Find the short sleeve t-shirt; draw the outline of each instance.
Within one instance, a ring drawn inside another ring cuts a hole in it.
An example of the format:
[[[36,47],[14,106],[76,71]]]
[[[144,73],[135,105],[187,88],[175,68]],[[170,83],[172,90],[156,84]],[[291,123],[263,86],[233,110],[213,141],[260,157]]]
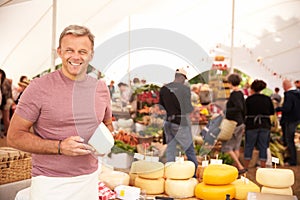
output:
[[[42,138],[54,140],[62,140],[71,136],[81,136],[86,144],[98,126],[103,120],[111,117],[112,113],[110,103],[110,98],[108,89],[105,83],[89,76],[84,80],[80,81],[74,81],[64,76],[60,69],[54,72],[39,78],[34,79],[26,89],[22,95],[16,110],[16,114],[34,123],[33,127],[34,133]],[[56,177],[69,177],[92,173],[96,170],[98,166],[97,157],[92,155],[76,156],[50,155],[32,154],[32,162],[33,166],[32,173],[33,176],[42,175]]]

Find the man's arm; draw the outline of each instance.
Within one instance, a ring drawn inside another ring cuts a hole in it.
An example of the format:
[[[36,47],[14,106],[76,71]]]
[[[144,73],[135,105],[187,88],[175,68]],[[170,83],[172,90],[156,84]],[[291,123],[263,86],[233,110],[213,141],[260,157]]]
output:
[[[30,128],[32,127],[33,123],[23,118],[15,113],[12,118],[10,124],[8,131],[7,138],[7,144],[12,147],[23,151],[38,154],[59,154],[59,147],[60,149],[60,153],[64,155],[76,156],[77,155],[85,155],[90,153],[94,150],[90,146],[83,143],[83,139],[78,136],[72,136],[61,141],[57,140],[44,139],[30,132]]]

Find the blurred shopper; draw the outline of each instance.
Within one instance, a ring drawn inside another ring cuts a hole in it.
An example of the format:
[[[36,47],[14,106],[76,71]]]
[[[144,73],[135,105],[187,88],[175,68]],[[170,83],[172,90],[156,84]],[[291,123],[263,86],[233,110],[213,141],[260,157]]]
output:
[[[176,155],[179,155],[176,146],[177,148],[178,143],[183,149],[188,159],[195,164],[195,175],[198,164],[194,148],[193,138],[192,137],[190,120],[189,115],[193,110],[193,107],[191,103],[191,93],[190,88],[183,84],[187,78],[187,72],[181,68],[176,70],[175,77],[174,81],[163,86],[160,91],[160,103],[166,111],[167,115],[167,118],[164,124],[164,132],[167,145],[166,156],[167,162],[175,161]]]
[[[6,75],[6,73],[1,69],[0,68],[1,84],[1,92],[2,96],[1,103],[2,119],[4,127],[4,136],[6,136],[7,132],[10,122],[10,112],[11,108],[14,103],[13,99],[12,98],[12,80],[7,78]]]
[[[108,87],[110,94],[111,99],[113,99],[113,96],[115,92],[115,88],[114,83],[116,83],[112,80],[111,80],[109,85],[108,86]]]
[[[284,80],[282,84],[284,91],[284,101],[282,107],[280,107],[276,108],[276,111],[281,111],[282,113],[281,121],[283,133],[283,136],[289,151],[290,155],[288,162],[288,165],[294,166],[297,165],[297,152],[294,140],[295,136],[295,132],[297,127],[300,122],[300,91],[292,87],[292,83],[288,80]]]
[[[275,101],[276,107],[280,105],[282,98],[280,94],[279,93],[280,90],[277,86],[274,90],[274,93],[270,96],[273,101]]]
[[[243,174],[247,171],[242,164],[239,159],[240,155],[240,148],[245,126],[244,124],[245,114],[245,105],[244,94],[239,87],[240,83],[242,79],[241,79],[240,75],[233,73],[235,74],[230,74],[227,78],[227,80],[230,85],[232,91],[231,92],[228,100],[226,104],[226,110],[225,115],[227,119],[232,120],[237,122],[237,124],[232,137],[230,140],[222,142],[222,152],[228,153],[234,161],[236,164],[239,171],[239,174]]]
[[[13,147],[28,152],[32,152],[32,174],[30,194],[30,200],[51,200],[55,199],[64,200],[80,200],[84,199],[93,200],[98,200],[98,157],[94,154],[94,150],[87,142],[97,128],[100,123],[104,122],[111,131],[113,131],[111,118],[112,116],[109,92],[107,86],[103,80],[98,80],[86,74],[89,62],[92,60],[94,52],[94,35],[85,27],[72,25],[65,28],[60,36],[57,52],[62,61],[62,68],[51,73],[38,78],[33,79],[22,95],[12,119],[8,132],[7,144]],[[33,127],[33,133],[30,131]]]
[[[262,90],[266,88],[266,83],[262,80],[254,80],[250,87],[251,88],[250,95],[246,100],[246,121],[245,144],[244,155],[245,163],[245,167],[248,168],[250,160],[252,159],[252,154],[255,146],[259,151],[259,158],[261,167],[266,167],[267,153],[267,148],[269,147],[271,123],[270,116],[275,114],[274,107],[271,98],[261,93]]]

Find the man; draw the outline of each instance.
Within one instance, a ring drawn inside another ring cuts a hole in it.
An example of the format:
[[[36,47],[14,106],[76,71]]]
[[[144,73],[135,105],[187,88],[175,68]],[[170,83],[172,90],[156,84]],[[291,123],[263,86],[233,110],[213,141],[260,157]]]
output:
[[[187,78],[187,74],[185,70],[181,68],[176,70],[175,77],[174,81],[162,87],[160,91],[160,105],[163,106],[167,113],[167,118],[164,124],[164,129],[165,139],[167,144],[166,155],[167,162],[175,161],[176,153],[177,155],[176,148],[177,144],[180,144],[184,151],[188,159],[195,164],[195,169],[197,169],[198,164],[194,149],[193,141],[190,124],[189,115],[193,110],[193,107],[191,103],[191,93],[190,88],[183,84]]]
[[[300,90],[300,80],[296,80],[294,83],[297,90]]]
[[[281,111],[282,113],[281,123],[283,126],[282,128],[287,146],[290,153],[290,157],[288,163],[289,165],[293,166],[297,165],[297,152],[294,141],[295,133],[297,126],[300,122],[300,91],[298,90],[293,89],[291,81],[287,80],[284,80],[282,86],[283,84],[284,94],[284,101],[282,107],[280,107],[276,108],[276,112]]]
[[[280,90],[277,86],[274,90],[274,93],[270,96],[272,100],[274,100],[276,102],[276,106],[280,105],[282,97],[281,99],[281,97],[279,93]]]
[[[87,68],[94,55],[94,35],[85,27],[72,25],[65,28],[60,36],[57,52],[62,61],[62,69],[53,72],[40,78],[33,79],[22,95],[11,121],[8,133],[8,145],[24,151],[32,153],[32,164],[33,164],[30,200],[51,200],[55,199],[66,200],[98,199],[98,173],[97,175],[98,161],[97,157],[93,153],[93,148],[86,143],[102,121],[113,132],[111,119],[112,117],[109,92],[105,83],[87,75]],[[33,129],[33,134],[31,131],[31,126]]]

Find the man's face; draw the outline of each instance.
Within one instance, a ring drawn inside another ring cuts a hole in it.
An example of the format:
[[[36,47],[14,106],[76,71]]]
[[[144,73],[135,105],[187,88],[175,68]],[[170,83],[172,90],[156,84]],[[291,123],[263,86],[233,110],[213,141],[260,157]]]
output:
[[[92,42],[89,40],[88,36],[83,36],[65,35],[61,41],[61,46],[57,50],[58,55],[59,55],[62,60],[62,71],[64,75],[73,80],[80,80],[84,78],[85,78],[86,73],[89,62],[92,60],[93,56]]]

